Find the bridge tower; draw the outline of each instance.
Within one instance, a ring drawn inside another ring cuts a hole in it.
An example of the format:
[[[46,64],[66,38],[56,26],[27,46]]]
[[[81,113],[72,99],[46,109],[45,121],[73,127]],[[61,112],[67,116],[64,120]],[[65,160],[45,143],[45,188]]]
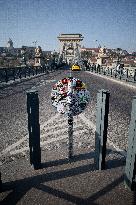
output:
[[[9,50],[13,49],[13,41],[9,38],[9,39],[7,43],[7,49]]]
[[[81,41],[82,41],[84,37],[83,38],[82,34],[61,34],[57,37],[60,43],[60,58],[61,56],[63,60],[69,64],[71,63],[78,62],[80,60],[81,54]]]
[[[43,59],[43,54],[42,50],[40,46],[39,45],[36,49],[35,47],[35,62],[34,66],[42,66],[44,64]]]
[[[106,66],[107,60],[108,58],[109,60],[109,57],[106,53],[106,48],[104,47],[103,49],[102,46],[99,50],[99,52],[97,60],[97,64],[99,64],[101,66]]]

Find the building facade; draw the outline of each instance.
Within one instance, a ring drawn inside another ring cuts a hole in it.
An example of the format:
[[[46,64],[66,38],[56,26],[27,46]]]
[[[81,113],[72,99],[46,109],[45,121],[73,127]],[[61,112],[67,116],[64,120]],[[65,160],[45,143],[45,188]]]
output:
[[[81,56],[81,41],[82,41],[84,37],[83,38],[82,34],[60,34],[58,37],[58,39],[60,43],[60,48],[59,52],[61,57],[62,57],[63,61],[67,62],[68,64],[78,62],[80,60]]]

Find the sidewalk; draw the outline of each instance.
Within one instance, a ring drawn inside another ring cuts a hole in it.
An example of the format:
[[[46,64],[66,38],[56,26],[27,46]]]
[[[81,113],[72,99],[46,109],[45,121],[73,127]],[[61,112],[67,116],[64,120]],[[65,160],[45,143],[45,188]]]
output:
[[[104,79],[113,81],[113,82],[128,86],[129,87],[130,87],[135,89],[136,87],[136,82],[132,82],[118,79],[119,78],[115,78],[110,76],[97,73],[89,71],[84,71],[86,72],[99,77],[104,78]]]
[[[83,144],[79,147],[78,146],[74,148],[74,157],[70,162],[67,158],[68,154],[68,146],[62,142],[62,146],[59,146],[53,147],[49,150],[45,150],[45,147],[43,148],[42,153],[42,169],[38,170],[34,170],[31,166],[29,162],[29,151],[25,154],[14,156],[8,160],[0,166],[0,170],[2,174],[3,191],[0,195],[0,204],[12,205],[16,204],[21,205],[29,204],[35,205],[39,204],[56,205],[67,205],[71,204],[84,205],[127,205],[136,204],[136,196],[134,196],[134,192],[129,191],[124,185],[124,173],[125,157],[112,148],[113,147],[108,146],[106,164],[106,169],[102,171],[95,170],[94,159],[94,148],[93,144],[91,140],[91,134],[89,130],[89,137],[90,147],[88,147]],[[63,134],[59,136],[64,136],[64,132]],[[82,140],[85,141],[83,137]],[[80,140],[78,140],[79,145]]]
[[[74,148],[74,158],[70,161],[67,159],[68,151],[65,146],[60,149],[56,149],[48,151],[44,150],[42,152],[42,165],[43,169],[37,170],[33,170],[29,163],[29,153],[26,158],[17,158],[13,161],[3,165],[2,170],[3,191],[4,192],[0,193],[1,204],[13,205],[14,204],[23,205],[28,204],[37,205],[71,205],[75,204],[80,205],[127,205],[136,204],[136,199],[134,193],[125,188],[124,181],[124,172],[125,158],[119,153],[109,147],[107,151],[106,169],[102,171],[95,170],[94,159],[94,151],[87,148]]]

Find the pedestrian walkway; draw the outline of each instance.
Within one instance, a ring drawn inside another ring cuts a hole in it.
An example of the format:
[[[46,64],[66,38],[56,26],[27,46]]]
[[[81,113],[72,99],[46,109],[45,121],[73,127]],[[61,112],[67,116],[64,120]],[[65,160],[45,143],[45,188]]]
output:
[[[105,75],[100,74],[88,71],[84,71],[86,72],[99,77],[109,80],[113,81],[113,82],[121,84],[132,88],[136,89],[136,83],[134,82],[127,82],[129,81],[126,82],[125,80],[121,80],[116,78],[112,78],[111,76]]]
[[[136,204],[135,193],[128,190],[124,184],[124,174],[125,156],[121,153],[119,149],[114,149],[108,141],[106,164],[106,169],[102,171],[96,170],[94,163],[94,138],[95,126],[93,123],[86,119],[84,115],[79,116],[75,120],[74,126],[77,130],[74,130],[74,156],[70,161],[68,158],[68,137],[66,123],[63,118],[59,118],[61,121],[57,120],[57,115],[41,125],[41,136],[42,158],[42,169],[38,170],[34,170],[29,163],[29,147],[27,138],[24,136],[17,142],[8,147],[4,154],[9,152],[12,157],[7,161],[5,160],[1,167],[3,186],[3,190],[0,196],[1,204],[16,204],[20,205],[29,204],[35,205],[39,204],[56,205],[79,204],[84,205],[113,205]],[[15,153],[17,157],[14,157]]]
[[[94,160],[94,150],[90,148],[82,147],[79,148],[75,147],[74,150],[74,154],[73,158],[69,161],[67,157],[68,155],[68,148],[65,146],[62,147],[57,149],[47,150],[42,151],[42,169],[38,170],[33,170],[33,167],[30,166],[29,159],[29,155],[25,158],[16,158],[16,160],[10,162],[3,165],[2,168],[3,192],[0,194],[1,204],[13,204],[22,205],[29,204],[35,205],[39,204],[44,205],[44,204],[51,205],[70,205],[74,204],[81,205],[125,205],[136,204],[135,194],[127,189],[124,184],[124,172],[125,158],[120,154],[114,150],[109,146],[107,150],[106,169],[101,171],[95,169]]]

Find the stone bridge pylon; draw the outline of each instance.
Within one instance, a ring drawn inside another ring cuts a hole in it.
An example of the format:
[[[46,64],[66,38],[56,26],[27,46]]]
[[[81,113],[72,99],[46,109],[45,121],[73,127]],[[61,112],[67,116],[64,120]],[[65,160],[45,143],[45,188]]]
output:
[[[58,37],[59,42],[60,40],[60,57],[64,60],[62,61],[69,63],[67,64],[78,62],[80,60],[81,56],[81,41],[82,41],[84,37],[83,38],[82,34],[60,34]]]

